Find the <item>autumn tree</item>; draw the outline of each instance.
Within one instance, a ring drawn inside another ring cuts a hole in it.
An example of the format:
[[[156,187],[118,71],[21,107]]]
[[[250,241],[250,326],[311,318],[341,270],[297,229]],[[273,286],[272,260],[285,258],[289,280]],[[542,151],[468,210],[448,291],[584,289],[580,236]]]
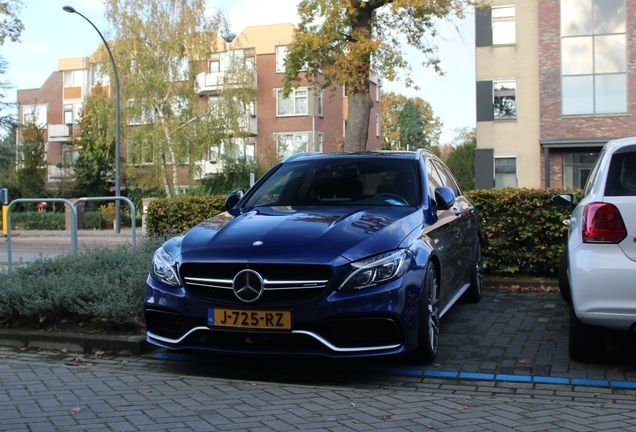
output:
[[[400,115],[407,101],[411,101],[417,108],[421,116],[421,121],[424,134],[424,144],[422,147],[430,148],[436,145],[439,141],[441,134],[443,124],[439,117],[435,116],[432,108],[429,103],[418,97],[408,98],[405,95],[389,92],[382,95],[381,119],[382,131],[382,149],[396,149],[400,147],[400,129],[399,125]]]
[[[75,176],[75,188],[88,196],[105,196],[114,180],[115,160],[115,125],[113,121],[115,117],[115,100],[109,97],[107,89],[98,84],[93,90],[91,95],[86,98],[82,108],[77,126],[80,132],[71,139],[78,156],[72,165]]]
[[[20,132],[22,137],[21,144],[18,148],[19,152],[18,169],[16,175],[17,184],[22,196],[28,198],[46,197],[45,180],[46,173],[45,162],[46,157],[43,133],[43,129],[38,126],[35,119],[25,125]]]
[[[106,0],[106,15],[114,31],[114,51],[121,84],[121,100],[125,101],[123,110],[129,125],[136,124],[136,128],[127,128],[128,151],[137,162],[150,162],[154,168],[168,197],[174,197],[179,184],[178,167],[201,159],[210,146],[209,137],[206,133],[209,110],[202,110],[195,84],[197,62],[207,60],[216,49],[217,33],[226,33],[225,17],[220,13],[210,17],[206,13],[206,0],[179,1],[175,0]],[[104,67],[109,64],[104,54]]]
[[[13,42],[18,42],[24,27],[18,16],[22,6],[22,0],[6,0],[0,2],[0,16],[3,18],[0,21],[0,46],[8,39]],[[7,94],[12,87],[9,81],[5,80],[0,80],[0,112],[5,113],[14,109],[14,104],[5,101]],[[16,124],[13,114],[2,114],[0,117],[0,129],[7,131],[11,130]],[[9,64],[0,56],[0,76],[5,76]]]
[[[285,91],[289,92],[293,86],[298,86],[302,77],[324,88],[334,85],[345,86],[348,93],[348,115],[344,146],[345,151],[364,151],[367,143],[370,112],[373,102],[369,94],[369,79],[371,74],[377,74],[391,81],[396,79],[400,70],[406,71],[406,85],[414,84],[408,74],[410,67],[401,48],[405,42],[425,55],[423,65],[432,67],[441,73],[439,62],[435,55],[436,47],[432,42],[436,35],[436,20],[454,16],[463,17],[463,8],[470,2],[463,0],[302,0],[298,7],[300,22],[295,33],[295,39],[288,48],[285,64]]]
[[[476,132],[475,128],[464,127],[466,128],[457,129],[454,140],[455,149],[450,153],[446,161],[447,164],[456,177],[460,186],[464,190],[471,190],[475,188],[474,165],[474,151],[476,147]]]

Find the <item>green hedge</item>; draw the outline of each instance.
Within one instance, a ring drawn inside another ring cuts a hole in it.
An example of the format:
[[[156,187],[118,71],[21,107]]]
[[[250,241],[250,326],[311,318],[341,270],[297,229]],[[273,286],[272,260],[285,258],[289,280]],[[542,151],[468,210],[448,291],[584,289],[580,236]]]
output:
[[[225,194],[211,197],[200,197],[188,196],[176,199],[169,199],[167,198],[154,200],[148,205],[146,216],[146,234],[152,236],[168,236],[178,234],[186,231],[201,222],[224,211]]]
[[[11,212],[11,229],[30,230],[64,230],[65,226],[65,214],[62,212],[34,212],[29,211],[25,212]]]
[[[559,189],[518,189],[507,188],[500,190],[487,190],[471,191],[466,194],[475,206],[481,224],[483,257],[487,272],[491,274],[510,274],[519,273],[529,275],[552,276],[556,274],[560,255],[566,244],[567,228],[562,221],[570,219],[570,211],[556,207],[551,201],[552,196],[565,192]],[[580,201],[582,192],[577,190],[575,194]]]

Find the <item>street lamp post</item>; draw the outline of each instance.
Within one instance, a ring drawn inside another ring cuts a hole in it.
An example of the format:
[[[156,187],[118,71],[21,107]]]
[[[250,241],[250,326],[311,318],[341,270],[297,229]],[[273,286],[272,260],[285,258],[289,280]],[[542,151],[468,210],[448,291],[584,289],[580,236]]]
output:
[[[110,58],[114,73],[116,89],[116,151],[115,158],[116,170],[115,189],[116,197],[120,197],[120,95],[118,74],[115,62],[111,51],[107,42],[100,31],[97,28],[87,17],[78,12],[72,6],[64,6],[63,10],[69,13],[73,13],[77,14],[86,20],[97,32],[104,43]],[[114,226],[116,233],[120,233],[120,200],[116,198],[116,216]],[[135,215],[132,215],[132,223],[135,223]]]

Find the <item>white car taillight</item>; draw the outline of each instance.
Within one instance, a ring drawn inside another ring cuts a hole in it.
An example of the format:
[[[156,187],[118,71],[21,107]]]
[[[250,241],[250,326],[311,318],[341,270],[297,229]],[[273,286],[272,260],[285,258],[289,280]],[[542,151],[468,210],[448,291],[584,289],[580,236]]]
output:
[[[617,207],[612,204],[606,203],[593,203],[586,206],[583,212],[583,224],[582,239],[584,243],[605,243],[616,244],[621,242],[627,235],[627,231],[623,220]]]

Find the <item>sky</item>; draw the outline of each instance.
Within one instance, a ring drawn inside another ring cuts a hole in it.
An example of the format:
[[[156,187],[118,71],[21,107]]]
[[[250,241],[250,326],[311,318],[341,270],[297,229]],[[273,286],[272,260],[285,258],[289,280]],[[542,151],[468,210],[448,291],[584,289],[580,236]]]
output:
[[[16,102],[16,89],[27,89],[40,88],[51,74],[58,69],[58,59],[89,56],[102,41],[96,31],[80,16],[63,11],[62,6],[71,6],[88,18],[104,35],[108,35],[108,24],[105,18],[102,0],[23,0],[24,6],[19,15],[25,28],[18,43],[7,41],[0,48],[0,54],[8,63],[8,69],[4,79],[10,82],[13,88],[7,95],[6,102]],[[423,56],[414,50],[403,47],[407,59],[413,68],[411,76],[420,90],[405,87],[403,80],[394,82],[384,81],[383,91],[400,93],[410,97],[420,97],[431,104],[435,116],[439,117],[444,124],[441,143],[450,143],[457,128],[475,127],[475,71],[474,18],[470,10],[467,18],[458,24],[459,32],[450,24],[443,22],[438,27],[441,37],[436,42],[444,76],[421,66]],[[209,11],[222,10],[227,13],[233,32],[238,34],[247,26],[290,22],[297,23],[298,17],[296,12],[297,0],[208,0]]]

